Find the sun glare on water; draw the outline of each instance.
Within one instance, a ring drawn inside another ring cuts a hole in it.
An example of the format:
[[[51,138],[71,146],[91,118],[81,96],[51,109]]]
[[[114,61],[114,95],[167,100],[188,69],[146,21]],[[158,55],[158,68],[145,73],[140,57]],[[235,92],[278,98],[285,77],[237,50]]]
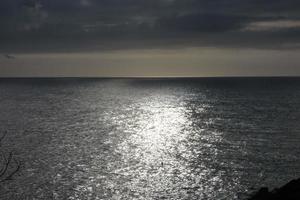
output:
[[[211,169],[204,163],[198,162],[199,166],[195,168],[193,161],[200,152],[193,152],[189,144],[191,129],[191,124],[185,103],[180,100],[168,95],[160,95],[160,99],[153,96],[142,99],[139,105],[138,112],[133,119],[124,124],[123,130],[128,133],[124,140],[118,144],[115,150],[121,157],[122,161],[118,163],[117,167],[112,170],[114,174],[123,180],[119,186],[117,186],[115,180],[108,180],[108,184],[117,191],[113,196],[115,199],[128,198],[134,196],[138,199],[172,198],[181,199],[188,198],[189,193],[194,193],[195,196],[200,197],[209,193],[214,188],[202,181],[211,178],[210,182],[220,185],[222,181],[218,175],[213,175]],[[214,135],[207,140],[217,139],[218,136]],[[199,108],[198,112],[204,112],[204,108]],[[214,153],[213,146],[210,151]]]

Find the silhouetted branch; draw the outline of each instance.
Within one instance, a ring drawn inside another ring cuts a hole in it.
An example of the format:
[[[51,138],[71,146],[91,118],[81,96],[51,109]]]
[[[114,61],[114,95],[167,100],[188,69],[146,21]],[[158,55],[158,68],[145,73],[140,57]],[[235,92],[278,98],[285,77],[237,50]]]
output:
[[[2,143],[2,141],[5,137],[7,133],[8,132],[4,132],[4,133],[0,138],[0,147]]]
[[[8,156],[6,156],[2,149],[0,149],[1,159],[2,163],[0,163],[0,182],[4,182],[12,179],[12,178],[20,169],[20,164],[14,157],[12,152],[9,152]],[[0,138],[0,147],[7,133],[6,131]],[[14,164],[15,162],[15,166]]]
[[[12,177],[19,171],[21,166],[19,162],[15,159],[14,158],[14,163],[15,161],[16,165],[15,169],[10,172],[6,177],[1,180],[0,181],[0,182],[4,182],[10,180],[12,180]]]

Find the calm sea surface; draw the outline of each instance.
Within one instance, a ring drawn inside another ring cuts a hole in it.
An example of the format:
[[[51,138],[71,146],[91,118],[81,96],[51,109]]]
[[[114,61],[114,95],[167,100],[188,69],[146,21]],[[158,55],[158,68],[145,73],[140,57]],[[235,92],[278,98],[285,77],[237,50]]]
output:
[[[89,199],[121,200],[142,199],[148,200],[157,199],[243,199],[245,195],[262,186],[277,187],[292,179],[300,177],[300,78],[219,78],[216,79],[0,79],[0,132],[8,131],[1,148],[6,152],[13,151],[15,156],[22,164],[20,172],[10,181],[0,185],[0,199],[6,199],[84,200]]]

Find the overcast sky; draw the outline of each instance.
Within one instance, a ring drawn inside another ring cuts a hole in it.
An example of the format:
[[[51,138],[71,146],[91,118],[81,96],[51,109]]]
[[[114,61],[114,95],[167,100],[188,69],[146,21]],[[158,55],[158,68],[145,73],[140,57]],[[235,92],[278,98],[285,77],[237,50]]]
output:
[[[50,0],[0,0],[0,51],[2,55],[0,59],[0,76],[289,76],[300,76],[300,0],[294,0]]]

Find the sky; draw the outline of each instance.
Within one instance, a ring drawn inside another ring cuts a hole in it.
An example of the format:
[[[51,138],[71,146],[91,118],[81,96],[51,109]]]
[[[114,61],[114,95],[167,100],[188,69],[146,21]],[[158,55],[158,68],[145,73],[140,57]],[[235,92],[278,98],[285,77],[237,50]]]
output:
[[[50,0],[0,0],[0,61],[0,77],[47,77],[86,76],[90,77],[165,76],[193,77],[220,76],[300,76],[300,0],[295,0]]]

